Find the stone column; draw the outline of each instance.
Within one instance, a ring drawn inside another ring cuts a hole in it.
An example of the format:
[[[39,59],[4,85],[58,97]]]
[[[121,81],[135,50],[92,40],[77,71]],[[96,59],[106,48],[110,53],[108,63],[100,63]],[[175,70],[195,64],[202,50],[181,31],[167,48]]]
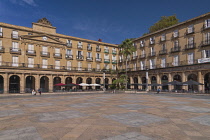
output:
[[[23,74],[21,74],[20,79],[20,93],[25,93],[25,75]]]
[[[158,73],[156,76],[157,80],[157,84],[161,84],[160,75]]]
[[[38,90],[40,87],[40,75],[36,75],[34,76],[35,78],[35,90]]]
[[[204,77],[201,72],[202,71],[198,71],[198,82],[204,84]],[[198,88],[198,89],[202,94],[204,91],[204,85],[199,85]]]
[[[149,74],[148,79],[148,84],[151,84],[151,76]],[[148,90],[151,90],[151,86],[148,86]]]
[[[130,84],[134,84],[134,80],[132,79],[135,77],[129,77],[130,79]],[[135,87],[132,85],[130,85],[130,88],[133,89]]]
[[[51,74],[49,77],[49,92],[53,92],[53,76]]]
[[[9,92],[9,78],[8,73],[6,73],[3,75],[4,81],[4,94],[8,94]]]
[[[187,80],[186,81],[186,76],[184,72],[182,72],[182,82],[186,82]],[[182,86],[182,89],[187,90],[188,90],[188,86]]]
[[[65,78],[63,74],[61,77],[60,75],[61,81],[61,83],[65,84]]]
[[[172,82],[172,80],[173,82],[172,77],[170,72],[168,75],[168,82]],[[172,90],[172,86],[174,85],[168,85],[169,92],[170,91]]]

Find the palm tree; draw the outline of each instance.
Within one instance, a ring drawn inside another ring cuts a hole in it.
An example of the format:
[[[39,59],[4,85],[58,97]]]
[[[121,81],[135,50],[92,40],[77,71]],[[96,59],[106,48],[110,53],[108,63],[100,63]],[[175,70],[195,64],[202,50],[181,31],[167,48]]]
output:
[[[136,49],[133,44],[132,39],[126,39],[122,42],[123,43],[118,46],[122,51],[121,53],[122,53],[125,58],[126,62],[126,82],[128,78],[127,74],[127,70],[128,56],[131,56],[133,53],[134,51],[135,53]],[[125,87],[127,90],[127,81],[126,83],[126,87]]]

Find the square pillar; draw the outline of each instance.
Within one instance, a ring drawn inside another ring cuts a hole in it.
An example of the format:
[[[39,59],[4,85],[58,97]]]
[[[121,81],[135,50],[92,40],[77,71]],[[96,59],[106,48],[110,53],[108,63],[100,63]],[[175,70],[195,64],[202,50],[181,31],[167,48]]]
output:
[[[20,93],[25,93],[25,75],[23,74],[21,74],[20,79]]]
[[[204,75],[203,77],[201,71],[198,71],[198,82],[204,84]],[[199,92],[204,93],[204,85],[198,85],[198,88]]]
[[[34,76],[35,78],[35,90],[38,90],[40,87],[40,75],[36,75]]]
[[[53,76],[51,74],[49,77],[49,92],[53,92]]]
[[[4,94],[8,94],[9,92],[9,78],[8,73],[7,73],[3,75],[4,81]]]

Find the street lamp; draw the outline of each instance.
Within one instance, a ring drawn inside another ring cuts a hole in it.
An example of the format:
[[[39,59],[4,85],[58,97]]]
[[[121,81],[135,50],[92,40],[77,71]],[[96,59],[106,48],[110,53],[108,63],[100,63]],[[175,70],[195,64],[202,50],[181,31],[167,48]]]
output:
[[[104,84],[103,82],[104,86],[103,90],[106,91],[105,84],[105,75],[106,69],[104,67],[103,72],[103,77],[104,81],[103,79]]]
[[[146,68],[146,91],[150,91],[148,89],[148,70],[150,69]]]

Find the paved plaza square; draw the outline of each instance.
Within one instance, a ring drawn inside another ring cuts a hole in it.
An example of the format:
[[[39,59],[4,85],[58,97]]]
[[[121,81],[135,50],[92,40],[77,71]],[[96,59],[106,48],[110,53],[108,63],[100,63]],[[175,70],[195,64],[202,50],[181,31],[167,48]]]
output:
[[[65,94],[60,95],[59,94],[44,94],[41,96],[22,95],[16,96],[11,95],[5,96],[0,96],[0,140],[206,140],[210,139],[210,96],[183,95],[169,94],[154,94],[150,93],[128,94],[110,94],[106,93],[94,94]]]

